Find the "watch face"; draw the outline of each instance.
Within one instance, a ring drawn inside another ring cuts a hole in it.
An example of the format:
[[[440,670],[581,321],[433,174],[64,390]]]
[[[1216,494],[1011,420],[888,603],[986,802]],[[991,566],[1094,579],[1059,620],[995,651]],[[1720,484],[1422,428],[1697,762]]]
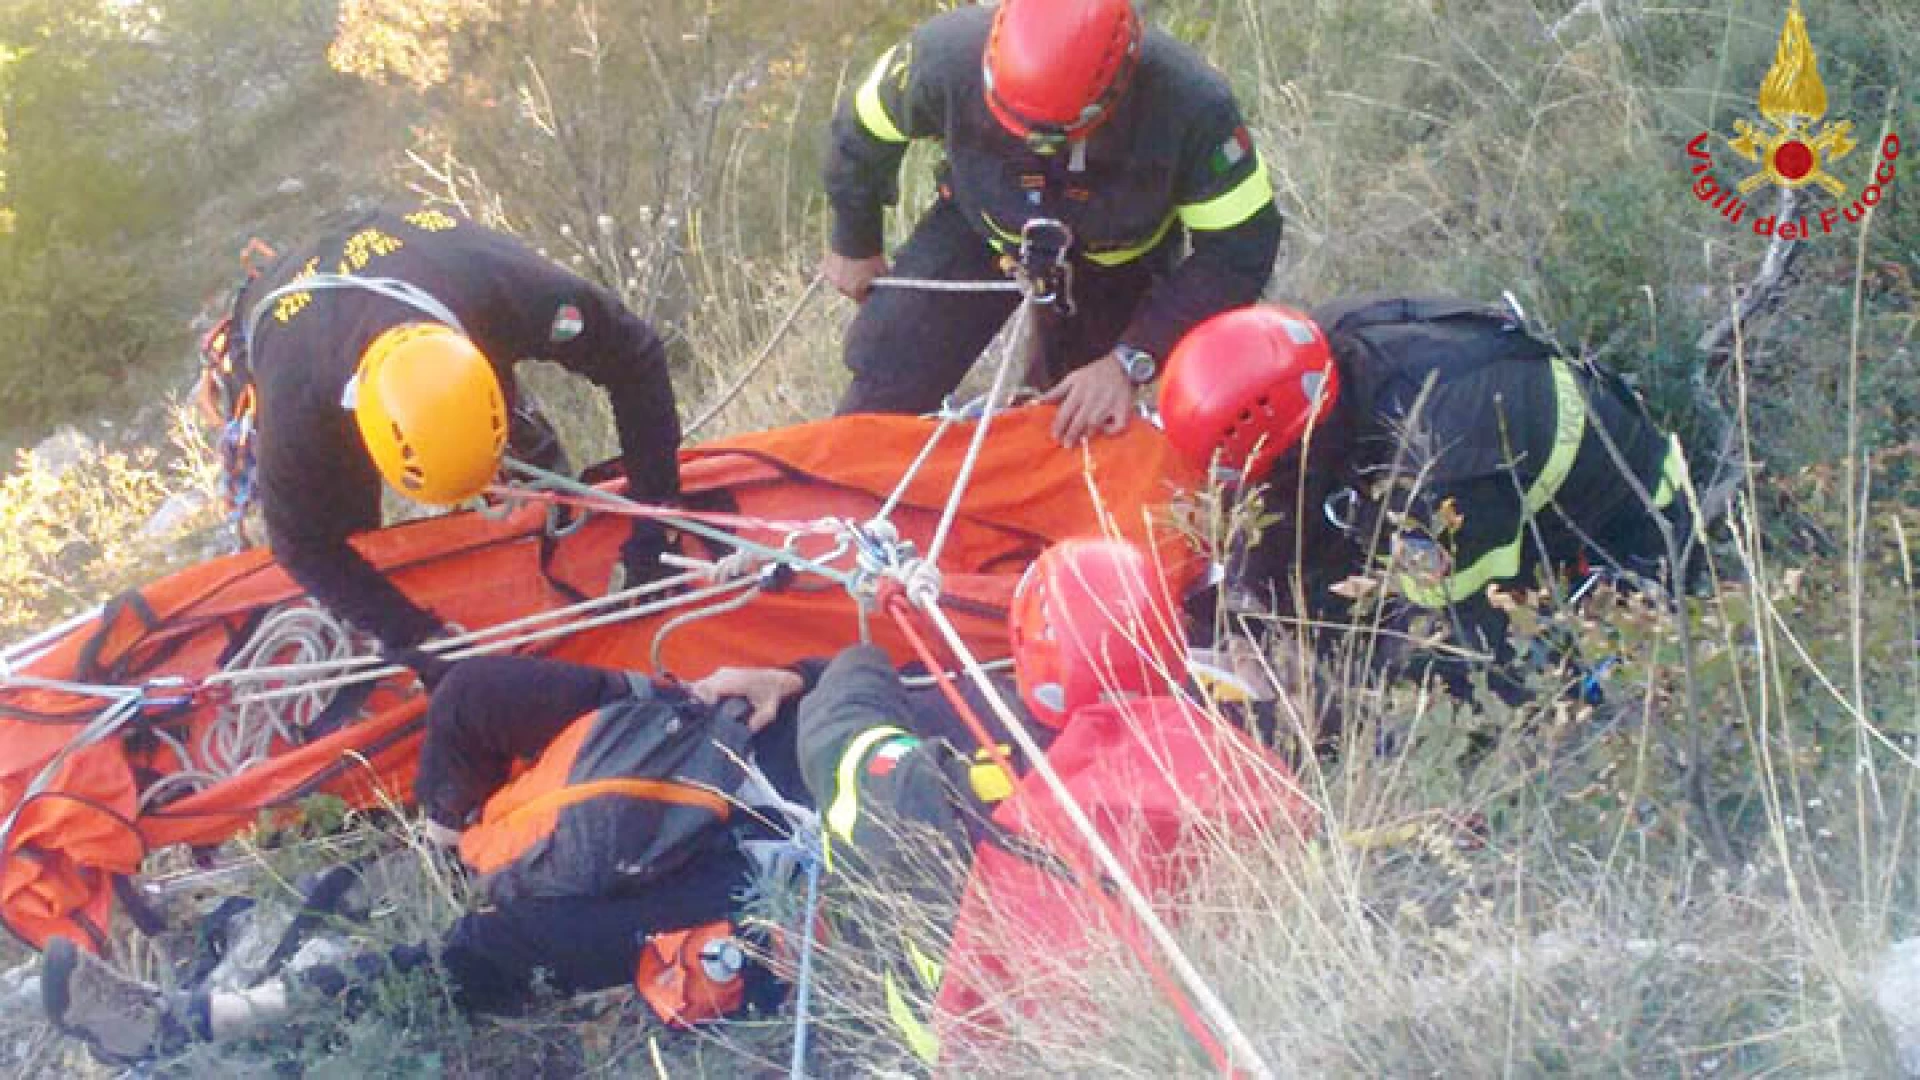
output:
[[[1155,372],[1155,361],[1151,354],[1135,348],[1123,347],[1118,350],[1123,369],[1130,380],[1136,383],[1144,383],[1151,380]]]

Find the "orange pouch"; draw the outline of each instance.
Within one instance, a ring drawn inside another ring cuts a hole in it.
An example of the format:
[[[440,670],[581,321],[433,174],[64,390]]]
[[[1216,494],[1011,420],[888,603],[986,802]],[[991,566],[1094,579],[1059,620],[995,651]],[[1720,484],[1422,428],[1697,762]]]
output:
[[[652,935],[642,947],[636,970],[636,988],[661,1020],[678,1029],[725,1017],[740,1007],[744,997],[744,976],[737,969],[723,979],[715,979],[703,961],[703,952],[711,944],[724,944],[734,937],[734,927],[730,920],[718,920],[694,928]]]

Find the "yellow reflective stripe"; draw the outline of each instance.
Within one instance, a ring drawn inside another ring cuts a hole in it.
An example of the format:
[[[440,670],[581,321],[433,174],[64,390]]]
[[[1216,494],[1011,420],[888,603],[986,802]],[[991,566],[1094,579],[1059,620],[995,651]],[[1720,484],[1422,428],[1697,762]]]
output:
[[[981,220],[990,233],[989,242],[1000,253],[1009,254],[1018,249],[1020,238],[1018,234],[1009,232],[1001,228],[986,212],[981,211]]]
[[[1135,260],[1149,253],[1163,241],[1178,217],[1169,213],[1149,238],[1140,243],[1122,248],[1083,252],[1084,258],[1095,264],[1108,267],[1119,265]],[[1000,254],[1012,254],[1019,249],[1021,237],[1000,227],[987,213],[981,212],[981,219],[989,234],[989,244]]]
[[[1183,205],[1178,210],[1179,219],[1190,229],[1198,231],[1218,231],[1234,227],[1241,224],[1272,203],[1274,194],[1265,164],[1256,151],[1254,170],[1242,181],[1222,194],[1200,202]]]
[[[1513,540],[1489,551],[1439,584],[1426,585],[1405,574],[1398,575],[1398,585],[1405,598],[1422,607],[1437,608],[1473,596],[1493,581],[1518,574],[1526,519],[1551,503],[1573,467],[1586,431],[1585,402],[1577,375],[1565,360],[1555,357],[1551,362],[1555,393],[1556,432],[1549,458],[1523,496],[1524,513]]]
[[[1129,247],[1095,252],[1090,250],[1085,257],[1094,264],[1111,267],[1135,260],[1147,254],[1160,244],[1172,227],[1177,218],[1177,214],[1169,214],[1147,240]]]
[[[856,92],[855,99],[856,116],[867,132],[881,141],[892,143],[904,143],[909,141],[907,136],[900,131],[881,102],[880,87],[893,57],[899,46],[897,45],[882,56]]]
[[[1524,501],[1528,514],[1536,513],[1553,499],[1572,468],[1585,434],[1586,422],[1585,402],[1579,382],[1569,363],[1557,357],[1551,361],[1554,382],[1556,415],[1556,434],[1549,458],[1526,493]]]
[[[834,797],[825,819],[831,834],[836,834],[851,843],[859,812],[858,789],[858,773],[866,755],[885,739],[908,734],[903,728],[889,726],[881,726],[864,731],[851,742],[837,765]]]
[[[939,1051],[939,1042],[936,1033],[921,1020],[900,990],[892,972],[887,972],[884,979],[888,1013],[895,1026],[899,1029],[909,1048],[919,1059],[930,1065],[937,1062]]]
[[[943,968],[940,963],[926,956],[910,939],[906,944],[908,957],[924,989],[930,992],[937,990],[942,978]]]
[[[1690,480],[1683,447],[1677,435],[1669,434],[1669,445],[1662,464],[1661,480],[1654,496],[1654,508],[1662,511],[1672,504],[1678,492],[1686,489]]]
[[[1440,584],[1425,585],[1404,574],[1400,576],[1398,584],[1403,595],[1417,605],[1427,608],[1439,608],[1475,594],[1493,580],[1510,577],[1518,573],[1523,534],[1517,534],[1513,540],[1484,554],[1471,565],[1457,572]]]

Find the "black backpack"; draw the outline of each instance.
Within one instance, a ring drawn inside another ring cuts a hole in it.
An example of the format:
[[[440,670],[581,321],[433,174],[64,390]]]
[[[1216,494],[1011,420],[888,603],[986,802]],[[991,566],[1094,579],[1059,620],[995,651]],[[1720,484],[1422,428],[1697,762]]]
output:
[[[1546,362],[1561,351],[1530,333],[1515,312],[1506,307],[1449,297],[1369,295],[1341,300],[1317,308],[1311,313],[1326,335],[1345,380],[1342,395],[1355,411],[1350,415],[1404,421],[1430,378],[1444,367],[1451,378],[1467,377],[1489,365],[1508,362]]]

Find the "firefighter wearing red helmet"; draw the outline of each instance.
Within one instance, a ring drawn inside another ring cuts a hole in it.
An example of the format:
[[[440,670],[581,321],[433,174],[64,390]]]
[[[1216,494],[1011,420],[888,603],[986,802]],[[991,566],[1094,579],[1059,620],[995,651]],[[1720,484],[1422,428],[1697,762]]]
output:
[[[1342,609],[1329,587],[1352,576],[1384,569],[1405,612],[1444,613],[1457,642],[1507,660],[1506,619],[1487,599],[1488,586],[1531,587],[1542,575],[1587,567],[1661,580],[1670,562],[1661,519],[1683,543],[1690,532],[1681,444],[1655,426],[1636,393],[1612,372],[1569,356],[1530,332],[1513,310],[1450,298],[1364,297],[1329,303],[1308,314],[1278,306],[1252,306],[1218,315],[1187,334],[1171,355],[1159,400],[1168,438],[1191,460],[1248,485],[1263,484],[1271,524],[1229,570],[1225,587],[1233,604],[1327,618]]]
[[[1054,1007],[1073,995],[1056,978],[1083,965],[1090,936],[1116,932],[1073,888],[1074,868],[1061,855],[1082,845],[1047,786],[1026,772],[1034,764],[1013,751],[1014,779],[983,751],[937,690],[909,691],[879,647],[858,644],[830,662],[798,708],[797,756],[804,782],[821,807],[832,870],[861,881],[868,899],[851,914],[880,952],[887,1013],[906,1047],[926,1062],[966,1072],[981,1041],[1042,996]],[[1081,537],[1049,547],[1024,577],[1008,617],[1016,687],[1033,738],[1055,773],[1142,890],[1159,900],[1181,894],[1195,866],[1194,837],[1228,833],[1287,838],[1310,834],[1317,820],[1280,757],[1184,692],[1188,663],[1170,590],[1149,553],[1122,540]],[[912,908],[915,918],[897,921],[873,898],[890,894]],[[990,738],[1002,739],[995,716],[976,704]]]
[[[1027,375],[1061,405],[1054,433],[1063,443],[1126,426],[1137,386],[1147,384],[1182,333],[1211,314],[1256,300],[1270,275],[1283,227],[1267,172],[1225,79],[1170,35],[1143,26],[1129,0],[1010,0],[996,7],[967,5],[930,20],[880,58],[838,111],[824,178],[835,221],[822,273],[840,292],[862,303],[844,347],[853,379],[838,412],[931,412],[952,391],[1019,302],[1016,294],[872,287],[880,276],[964,282],[1003,278],[1002,258],[1016,253],[1029,222],[1052,220],[1067,227],[1072,304],[1043,308],[1038,328],[1044,356]],[[910,142],[937,139],[944,152],[934,202],[890,263],[883,253],[882,210],[897,200],[899,166]]]

